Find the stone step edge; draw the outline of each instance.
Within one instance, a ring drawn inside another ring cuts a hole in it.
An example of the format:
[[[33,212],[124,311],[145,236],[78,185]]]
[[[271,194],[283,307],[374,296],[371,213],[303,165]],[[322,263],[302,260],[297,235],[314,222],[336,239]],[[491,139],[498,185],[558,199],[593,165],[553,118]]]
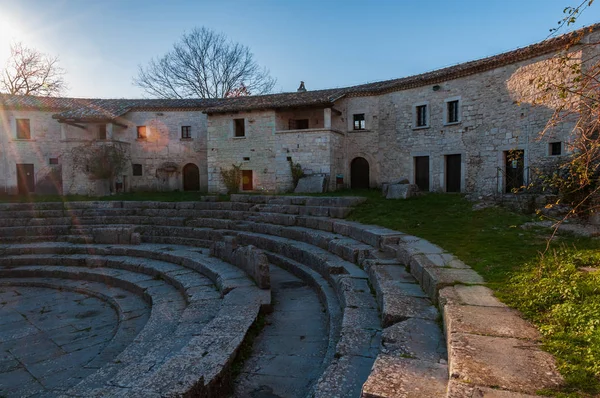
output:
[[[382,250],[394,253],[398,263],[405,265],[434,303],[439,307],[442,316],[448,351],[448,367],[451,380],[465,381],[478,388],[500,388],[510,394],[535,394],[536,390],[558,387],[564,381],[557,369],[554,359],[541,349],[535,336],[535,327],[522,319],[518,313],[509,309],[494,296],[492,290],[484,286],[485,282],[481,276],[450,253],[424,239],[408,235],[400,236],[398,243],[385,245]],[[526,341],[530,349],[539,361],[526,361],[526,357],[521,360],[528,363],[523,367],[513,360],[518,353],[506,351],[497,353],[511,367],[502,369],[495,365],[496,360],[477,365],[487,369],[485,376],[478,373],[470,360],[475,354],[463,348],[472,340],[478,341],[482,337],[489,340],[489,344],[478,346],[480,356],[491,355],[493,346],[501,342]],[[489,321],[482,323],[483,314],[475,317],[467,311],[458,310],[462,305],[467,310],[471,307],[478,307],[492,319],[496,321],[495,325],[502,332],[492,331],[490,336]],[[454,391],[463,391],[461,388],[448,388],[447,397],[459,398]],[[525,384],[518,375],[532,375]],[[505,318],[498,317],[498,311],[504,312]],[[484,377],[491,374],[496,374],[494,378]],[[515,330],[518,326],[524,329],[519,331]],[[515,373],[510,369],[518,369]]]

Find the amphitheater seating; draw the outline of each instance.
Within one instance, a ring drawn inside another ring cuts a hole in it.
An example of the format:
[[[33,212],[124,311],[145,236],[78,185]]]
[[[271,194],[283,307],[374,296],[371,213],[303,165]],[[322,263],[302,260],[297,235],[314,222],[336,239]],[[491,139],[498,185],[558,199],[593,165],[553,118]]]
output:
[[[487,391],[490,381],[481,379],[481,388],[463,383],[472,374],[468,364],[460,362],[464,355],[452,342],[471,338],[465,329],[450,322],[463,306],[480,306],[463,290],[449,286],[457,284],[483,285],[481,277],[450,254],[424,240],[387,229],[343,220],[351,208],[365,199],[344,196],[339,198],[248,195],[231,195],[231,202],[219,202],[208,196],[197,202],[93,202],[0,204],[0,280],[5,283],[46,283],[101,294],[103,284],[142,299],[149,309],[147,321],[122,339],[118,333],[113,347],[98,361],[94,371],[66,390],[65,396],[125,395],[218,396],[226,387],[229,367],[246,334],[260,311],[270,310],[270,290],[258,288],[242,270],[208,255],[211,245],[232,236],[240,246],[252,245],[262,250],[271,264],[282,268],[303,279],[317,291],[329,316],[329,346],[322,365],[322,375],[311,391],[315,397],[428,397],[459,396],[465,391]],[[547,377],[538,385],[555,385],[561,381],[542,352]],[[124,300],[111,299],[125,323],[130,313]],[[499,387],[519,394],[532,392],[510,380]],[[523,334],[515,337],[535,341],[538,337],[523,325]],[[434,304],[441,306],[448,340],[438,325],[440,315]],[[449,364],[446,346],[451,352]]]

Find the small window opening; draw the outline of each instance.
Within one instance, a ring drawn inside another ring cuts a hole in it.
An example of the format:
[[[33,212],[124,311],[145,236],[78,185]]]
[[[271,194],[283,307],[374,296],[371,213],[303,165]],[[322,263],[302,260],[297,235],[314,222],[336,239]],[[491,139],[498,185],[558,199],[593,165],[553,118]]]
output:
[[[147,139],[147,130],[146,126],[137,126],[137,138],[140,139]]]
[[[133,176],[141,176],[143,175],[142,170],[142,165],[140,164],[132,164],[132,172]]]
[[[250,161],[250,157],[243,157],[243,160],[246,161]]]
[[[447,123],[455,123],[459,122],[459,101],[457,100],[453,100],[455,101],[451,101],[447,102]]]
[[[31,138],[30,125],[30,120],[28,119],[16,119],[17,133],[17,139],[29,139]]]
[[[353,117],[353,129],[356,130],[365,130],[366,126],[365,121],[365,114],[354,114]]]
[[[235,137],[245,137],[245,119],[241,118],[243,119],[234,119],[235,129]]]
[[[558,156],[562,154],[562,147],[561,142],[552,142],[554,143],[550,143],[550,152],[551,156]]]
[[[427,126],[427,105],[420,105],[416,107],[416,127],[423,127]]]
[[[52,165],[58,165],[59,163],[59,159],[57,158],[49,158],[49,164]]]
[[[106,124],[103,124],[98,126],[98,139],[101,140],[106,140],[107,136],[107,128]]]
[[[181,129],[181,138],[184,139],[191,139],[191,126],[182,126]]]
[[[309,127],[309,119],[290,119],[289,122],[289,129],[292,130],[308,129]]]

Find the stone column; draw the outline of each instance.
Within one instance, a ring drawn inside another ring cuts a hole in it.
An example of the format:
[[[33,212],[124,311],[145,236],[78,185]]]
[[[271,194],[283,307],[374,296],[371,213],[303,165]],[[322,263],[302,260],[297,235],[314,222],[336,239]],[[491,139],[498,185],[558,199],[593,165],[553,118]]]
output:
[[[66,140],[67,138],[67,125],[65,123],[61,123],[60,125],[61,133],[61,140]]]
[[[107,140],[111,140],[113,139],[113,135],[114,125],[113,123],[107,123],[106,128],[106,138]]]
[[[324,111],[324,129],[326,129],[330,130],[331,128],[331,115],[332,111],[331,108],[325,108]]]

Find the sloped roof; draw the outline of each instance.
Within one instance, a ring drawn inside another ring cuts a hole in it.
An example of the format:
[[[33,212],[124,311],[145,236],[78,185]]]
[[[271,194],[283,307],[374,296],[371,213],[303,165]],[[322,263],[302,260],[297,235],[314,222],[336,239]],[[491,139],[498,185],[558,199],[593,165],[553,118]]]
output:
[[[24,110],[57,111],[53,118],[61,120],[65,119],[90,120],[111,120],[121,116],[132,110],[157,110],[180,109],[197,109],[202,110],[223,100],[201,99],[93,99],[27,96],[4,94],[0,94],[0,108]]]
[[[67,119],[88,120],[86,121],[101,120],[112,120],[123,115],[132,110],[142,110],[195,109],[202,110],[211,105],[214,105],[221,100],[199,99],[95,99],[93,100],[80,100],[77,107],[65,111],[55,115],[53,117],[60,120]]]
[[[208,107],[206,113],[219,113],[232,112],[244,110],[292,108],[299,107],[322,106],[332,106],[333,102],[341,97],[346,93],[346,89],[328,89],[324,90],[320,90],[301,92],[295,92],[275,94],[252,96],[228,98],[214,106]]]

